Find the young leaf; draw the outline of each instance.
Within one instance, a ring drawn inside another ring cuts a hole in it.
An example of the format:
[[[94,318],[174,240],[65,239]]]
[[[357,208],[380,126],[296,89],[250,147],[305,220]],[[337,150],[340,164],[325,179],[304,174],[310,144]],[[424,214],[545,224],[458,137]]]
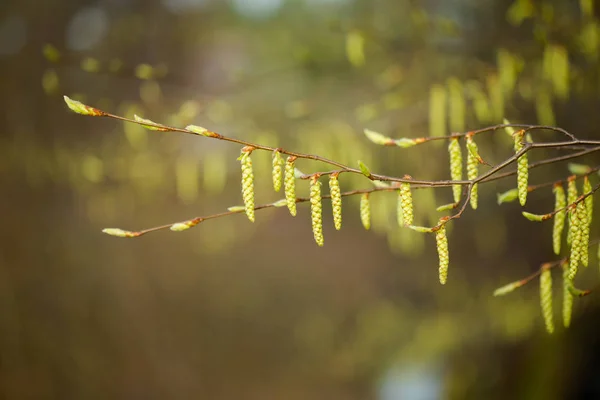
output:
[[[448,203],[450,204],[445,204],[437,207],[436,210],[437,211],[439,212],[446,211],[454,209],[458,206],[458,203]]]
[[[126,231],[118,228],[106,228],[102,230],[102,232],[111,236],[119,237],[124,238],[132,238],[136,237],[141,236],[141,233],[137,232]]]
[[[528,212],[522,211],[522,215],[529,220],[535,222],[540,222],[552,218],[552,214],[545,214],[541,215],[537,214],[533,214]]]
[[[215,133],[205,128],[199,126],[193,125],[189,125],[185,127],[185,130],[189,131],[198,135],[208,137],[215,137],[216,135]]]
[[[364,133],[367,138],[372,142],[378,145],[383,145],[387,146],[394,145],[395,143],[394,139],[393,139],[382,134],[368,129],[364,129]]]
[[[587,174],[591,171],[591,167],[587,165],[575,163],[569,163],[568,165],[568,169],[571,174],[576,175],[583,175]]]
[[[497,201],[498,205],[505,203],[511,202],[517,199],[518,197],[518,189],[511,189],[501,194],[497,194]]]
[[[102,116],[106,115],[106,113],[98,109],[91,107],[80,102],[72,99],[65,95],[63,98],[69,109],[76,113],[87,116]]]
[[[370,178],[371,174],[370,170],[369,169],[360,159],[358,162],[361,173],[368,178]]]
[[[162,125],[156,123],[148,119],[145,119],[136,115],[134,115],[134,120],[140,124],[142,126],[150,130],[159,131],[167,131],[170,129]]]
[[[508,284],[496,289],[493,293],[493,296],[501,296],[507,294],[524,285],[526,281],[520,280],[518,281],[512,282]]]

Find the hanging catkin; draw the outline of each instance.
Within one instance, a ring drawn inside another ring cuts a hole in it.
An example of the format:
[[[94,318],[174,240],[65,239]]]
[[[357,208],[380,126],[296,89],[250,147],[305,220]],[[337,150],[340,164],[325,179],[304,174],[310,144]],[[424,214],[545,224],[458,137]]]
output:
[[[468,152],[467,159],[467,179],[471,181],[478,177],[478,172],[479,160],[478,149],[477,145],[472,138],[472,135],[468,134],[466,138],[467,142],[467,148]],[[478,203],[478,184],[473,184],[471,191],[470,204],[473,209],[477,209]]]
[[[457,181],[462,180],[463,168],[462,162],[463,164],[462,154],[458,137],[450,138],[450,142],[448,148],[450,159],[450,165],[451,179]],[[452,188],[453,192],[453,196],[454,202],[459,202],[462,194],[462,185],[453,185]]]
[[[580,223],[581,222],[580,218],[581,210],[584,206],[582,202],[569,206],[569,231],[571,239],[571,247],[569,259],[569,279],[573,280],[577,272],[579,263],[581,256],[581,243],[582,235]]]
[[[566,198],[564,189],[561,183],[556,183],[553,188],[553,191],[555,195],[555,207],[554,209],[556,213],[554,216],[553,231],[553,250],[556,255],[559,255],[560,253],[562,238],[562,234],[564,229],[566,213],[566,210],[558,211],[566,207]]]
[[[398,192],[398,222],[400,226],[408,226],[412,225],[414,220],[413,203],[412,195],[410,185],[410,183],[404,182],[400,184],[400,188]],[[405,175],[402,179],[412,179],[409,175]]]
[[[335,173],[330,175],[329,183],[331,199],[334,224],[336,230],[340,230],[342,225],[342,199],[340,185],[338,178],[338,174]]]
[[[439,260],[439,280],[442,285],[446,283],[447,279],[449,263],[449,257],[448,242],[446,233],[445,224],[447,222],[447,218],[443,218],[439,220],[440,228],[435,232],[436,240],[436,244]]]
[[[526,204],[528,188],[528,160],[527,153],[523,153],[517,160],[517,185],[519,201],[522,207]],[[514,133],[514,150],[516,154],[523,149],[524,130],[521,130]]]
[[[547,267],[543,267],[540,277],[540,302],[543,316],[546,328],[549,334],[554,332],[553,310],[552,287],[552,278],[550,269]]]
[[[576,182],[576,177],[577,176],[573,175],[568,178],[567,189],[567,205],[569,206],[575,202],[578,196],[578,192]],[[567,232],[567,244],[571,245],[571,229],[569,228]],[[570,227],[570,219],[568,217],[567,222]]]
[[[287,158],[285,166],[284,183],[285,195],[287,206],[292,216],[296,216],[297,212],[296,205],[296,198],[295,175],[295,164],[296,156],[291,156]]]
[[[569,327],[571,321],[573,304],[573,296],[569,288],[572,284],[572,281],[568,278],[569,274],[569,271],[566,264],[563,267],[563,304],[562,310],[563,324],[565,328]]]
[[[324,242],[322,220],[322,212],[321,189],[321,183],[318,179],[318,176],[315,175],[311,180],[310,193],[311,215],[312,228],[315,241],[318,246],[323,246]]]
[[[370,204],[369,193],[365,193],[361,196],[360,205],[360,214],[361,222],[363,226],[366,230],[369,230],[371,226],[371,211]]]
[[[276,150],[273,154],[272,163],[272,173],[273,187],[276,192],[280,191],[282,183],[284,161],[280,152]]]
[[[242,192],[246,215],[251,222],[255,222],[255,210],[254,187],[254,177],[251,157],[250,155],[253,149],[252,147],[245,147],[242,151],[241,158],[240,156],[242,175]]]
[[[583,193],[584,195],[591,194],[585,198],[585,203],[587,214],[588,222],[591,226],[593,211],[593,195],[591,195],[592,191],[592,187],[588,176],[584,177],[583,189]]]

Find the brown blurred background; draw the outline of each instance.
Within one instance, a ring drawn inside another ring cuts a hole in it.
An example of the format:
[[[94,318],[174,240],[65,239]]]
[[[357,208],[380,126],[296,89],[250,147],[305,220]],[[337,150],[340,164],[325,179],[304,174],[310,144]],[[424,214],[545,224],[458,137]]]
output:
[[[306,204],[294,219],[283,209],[259,211],[253,225],[242,215],[207,221],[184,233],[161,231],[131,241],[102,235],[103,227],[140,229],[223,211],[240,203],[239,146],[203,138],[153,132],[107,119],[84,118],[68,111],[61,97],[65,94],[110,112],[177,125],[197,124],[230,136],[320,155],[354,166],[359,158],[377,172],[427,179],[448,179],[445,147],[434,144],[410,149],[378,148],[362,136],[364,127],[395,137],[418,137],[472,129],[503,121],[559,125],[584,138],[598,137],[600,86],[600,26],[595,1],[469,0],[71,0],[4,0],[0,7],[0,392],[5,399],[493,399],[599,398],[598,302],[595,294],[576,301],[573,328],[549,336],[543,331],[536,282],[505,297],[492,298],[493,289],[535,271],[541,262],[552,260],[550,225],[526,222],[516,204],[496,205],[496,194],[515,186],[510,178],[480,187],[480,207],[451,225],[449,283],[442,287],[437,282],[437,257],[432,237],[396,227],[394,194],[373,195],[373,230],[365,231],[360,224],[357,199],[344,200],[344,227],[336,232],[325,201],[325,248],[314,245]],[[417,225],[433,225],[439,216],[434,207],[451,201],[450,189],[415,191]],[[258,204],[281,198],[270,186],[270,154],[257,152],[254,156]],[[511,139],[501,132],[480,142],[480,153],[489,162],[498,162],[511,153]],[[568,174],[564,164],[532,171],[531,183],[542,183]],[[531,195],[526,210],[547,213],[554,204],[549,191]],[[597,258],[578,279],[577,286],[590,287],[598,283]],[[341,177],[342,189],[370,187],[365,179]],[[306,173],[326,169],[322,164],[299,161],[298,167]],[[556,276],[556,322],[559,326],[560,282]],[[298,194],[307,194],[306,182],[301,182]],[[538,161],[552,153],[533,154]]]

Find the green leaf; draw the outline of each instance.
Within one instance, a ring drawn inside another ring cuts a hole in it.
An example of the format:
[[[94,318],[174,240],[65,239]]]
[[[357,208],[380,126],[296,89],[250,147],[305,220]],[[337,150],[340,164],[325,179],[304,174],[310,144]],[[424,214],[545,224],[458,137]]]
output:
[[[548,219],[551,218],[551,214],[547,214],[541,215],[531,213],[524,211],[523,210],[522,215],[529,220],[535,222],[540,222]]]
[[[503,128],[505,129],[505,131],[508,135],[512,137],[516,131],[513,127],[507,126]],[[503,124],[506,125],[512,124],[505,118],[503,120]]]
[[[273,206],[276,207],[285,207],[287,205],[287,201],[286,199],[282,199],[273,203]]]
[[[583,290],[575,288],[572,282],[572,281],[568,283],[568,289],[571,294],[576,297],[583,297],[589,294],[590,294],[591,291],[589,290]]]
[[[360,170],[362,174],[369,178],[371,175],[371,173],[368,167],[360,160],[358,161]]]
[[[524,284],[522,280],[514,282],[513,282],[503,286],[497,289],[493,292],[493,296],[501,296],[509,293],[520,287]]]
[[[497,194],[497,202],[499,205],[505,203],[512,202],[518,198],[518,190],[519,189],[515,188],[500,194]]]
[[[583,175],[587,174],[591,171],[591,167],[587,165],[574,163],[569,163],[568,165],[568,169],[571,174],[579,175]]]
[[[233,212],[240,212],[245,211],[245,207],[243,206],[230,206],[232,207],[228,207],[228,211]]]
[[[394,139],[393,139],[382,134],[368,129],[364,129],[364,133],[367,138],[372,142],[379,145],[394,145]]]
[[[448,203],[450,204],[445,204],[437,207],[436,210],[436,211],[440,212],[444,211],[451,210],[457,207],[458,203]]]
[[[136,115],[134,115],[134,120],[144,127],[150,130],[159,131],[167,131],[170,130],[166,127],[162,125],[156,123],[148,119],[145,119]]]
[[[399,138],[401,139],[396,139],[394,142],[396,146],[403,148],[406,148],[414,146],[419,143],[416,140],[407,138]]]
[[[391,188],[391,185],[385,182],[377,180],[373,180],[372,182],[373,184],[376,188],[380,188],[384,189],[387,188]]]
[[[140,233],[136,232],[127,231],[117,228],[106,228],[102,230],[102,232],[111,236],[119,237],[124,238],[131,238],[135,237],[140,236]]]
[[[425,233],[429,233],[433,232],[433,228],[429,227],[428,227],[409,225],[409,228],[418,232]]]
[[[189,131],[202,136],[209,137],[213,136],[211,131],[203,127],[198,126],[194,125],[189,125],[184,128]]]
[[[65,95],[63,97],[65,102],[70,110],[81,115],[90,116],[103,116],[107,114],[102,111],[84,104],[78,101],[71,99]]]
[[[186,230],[192,227],[192,226],[187,223],[174,223],[170,228],[171,231],[175,231],[178,232]]]

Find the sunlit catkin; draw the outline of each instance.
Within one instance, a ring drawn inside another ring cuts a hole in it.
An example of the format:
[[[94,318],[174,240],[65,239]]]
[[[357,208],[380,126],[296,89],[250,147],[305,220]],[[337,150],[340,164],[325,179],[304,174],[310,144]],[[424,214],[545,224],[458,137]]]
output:
[[[553,250],[556,255],[560,254],[561,245],[562,239],[562,234],[564,229],[566,213],[566,210],[558,211],[566,207],[566,197],[564,189],[561,183],[556,183],[553,188],[553,191],[555,195],[555,205],[554,209],[556,213],[554,216],[553,231],[552,237],[553,239]]]
[[[292,216],[296,216],[297,212],[296,205],[296,193],[295,168],[295,164],[296,156],[291,156],[287,158],[285,165],[284,182],[285,195],[287,206]]]
[[[312,228],[315,241],[318,246],[323,246],[324,242],[323,232],[322,215],[321,183],[318,179],[318,176],[315,175],[311,180],[310,193],[311,215]]]
[[[590,194],[590,195],[585,198],[585,203],[587,214],[588,221],[588,225],[591,225],[593,212],[593,196],[590,193],[592,193],[592,187],[588,176],[587,175],[584,177],[583,190],[583,194],[585,195]]]
[[[398,222],[400,226],[408,226],[412,225],[414,220],[413,203],[412,195],[410,185],[410,183],[405,182],[400,184],[400,188],[398,192],[399,198],[398,197],[399,205],[397,212]],[[402,178],[407,179],[413,179],[408,175],[406,175]]]
[[[569,232],[571,239],[571,246],[569,258],[569,279],[573,280],[577,272],[581,254],[581,231],[578,207],[579,208],[583,207],[582,202],[569,207]]]
[[[566,264],[563,268],[563,297],[562,312],[563,324],[565,328],[569,327],[571,321],[573,304],[573,296],[569,289],[573,282],[568,278],[569,274]]]
[[[365,193],[361,196],[360,205],[360,216],[363,227],[367,230],[369,230],[371,226],[371,209],[370,204],[369,193]]]
[[[549,334],[554,332],[553,310],[552,285],[552,279],[551,272],[548,266],[544,266],[541,273],[540,278],[540,302],[543,316],[546,328]]]
[[[458,138],[451,138],[448,148],[450,159],[450,171],[452,180],[462,180],[463,168],[462,162],[463,162],[461,149]],[[453,196],[454,202],[459,202],[461,198],[462,192],[462,185],[453,185],[452,188],[453,192]]]
[[[251,222],[255,222],[255,208],[254,177],[251,156],[252,148],[245,147],[242,151],[241,158],[240,156],[242,175],[242,193],[245,210],[246,215]]]
[[[449,263],[449,256],[448,243],[445,226],[446,220],[448,219],[444,218],[439,221],[441,225],[436,232],[436,244],[439,260],[439,280],[442,285],[446,283],[447,279]]]
[[[273,187],[276,192],[280,191],[282,183],[284,161],[280,152],[276,150],[273,154],[272,163],[272,175]]]
[[[340,231],[342,224],[342,199],[340,185],[338,178],[338,175],[334,173],[335,174],[330,175],[329,184],[331,199],[332,207],[332,211],[335,229]]]
[[[578,219],[579,219],[580,241],[580,259],[582,266],[588,267],[589,255],[590,225],[588,219],[587,209],[585,203],[586,202],[580,202],[577,207]]]
[[[528,188],[528,171],[529,167],[528,162],[528,158],[526,152],[517,158],[517,185],[519,201],[522,207],[526,204]],[[514,139],[514,150],[516,154],[523,149],[524,130],[519,131],[514,133],[513,137]]]
[[[576,182],[576,177],[577,176],[573,175],[568,178],[567,191],[567,204],[569,206],[575,202],[578,196],[578,192]],[[567,244],[571,245],[571,229],[569,228],[567,232]],[[570,226],[570,217],[567,221]]]
[[[467,179],[471,181],[478,177],[478,171],[479,161],[477,144],[473,140],[471,135],[467,135],[466,139],[467,141]],[[473,209],[477,209],[478,203],[478,184],[473,184],[471,191],[470,204]]]

